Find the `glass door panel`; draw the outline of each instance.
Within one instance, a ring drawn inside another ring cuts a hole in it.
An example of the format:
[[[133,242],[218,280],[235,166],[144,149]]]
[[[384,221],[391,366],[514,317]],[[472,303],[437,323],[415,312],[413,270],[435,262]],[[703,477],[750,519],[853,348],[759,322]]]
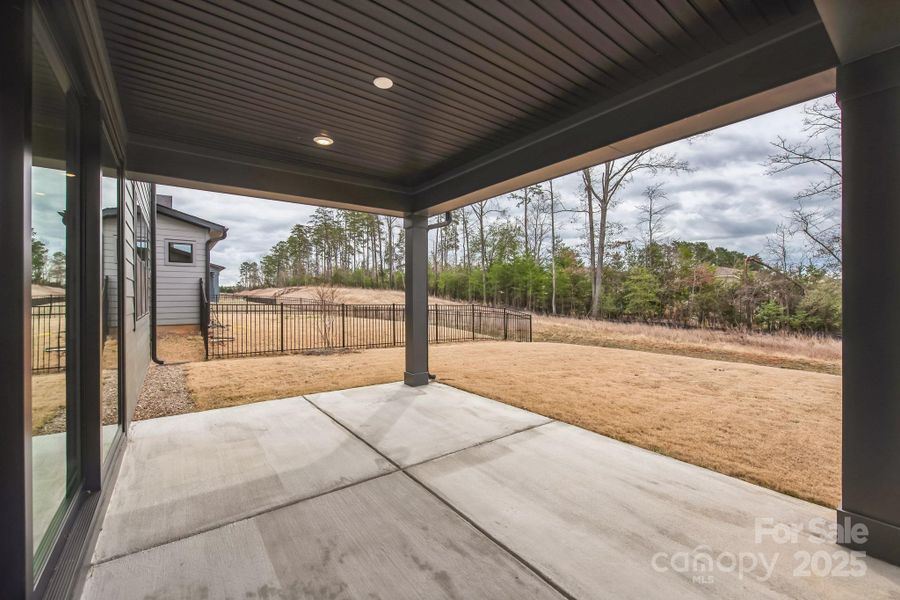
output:
[[[120,252],[119,243],[120,180],[118,166],[108,141],[105,137],[102,158],[102,224],[101,228],[102,286],[102,336],[103,334],[101,391],[102,405],[102,443],[103,455],[105,459],[120,428],[120,392],[119,359],[121,340],[119,322],[119,306],[118,283]]]
[[[71,258],[74,246],[71,231],[72,204],[77,186],[77,166],[70,161],[73,134],[67,97],[40,46],[33,43],[32,166],[32,296],[31,319],[32,349],[32,450],[33,543],[36,571],[43,564],[79,478],[76,425],[77,413],[69,391],[75,386],[69,366],[74,364],[69,352],[73,348],[74,298]]]

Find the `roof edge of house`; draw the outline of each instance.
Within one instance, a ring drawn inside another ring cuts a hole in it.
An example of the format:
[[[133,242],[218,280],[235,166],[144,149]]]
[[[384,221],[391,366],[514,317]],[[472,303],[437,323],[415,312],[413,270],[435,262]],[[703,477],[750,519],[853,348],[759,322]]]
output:
[[[223,225],[168,207],[161,205],[157,205],[156,210],[160,214],[210,230],[212,232],[219,232],[221,235],[216,239],[224,239],[227,235],[228,228]],[[115,216],[118,212],[116,207],[104,208],[102,212],[104,218]]]

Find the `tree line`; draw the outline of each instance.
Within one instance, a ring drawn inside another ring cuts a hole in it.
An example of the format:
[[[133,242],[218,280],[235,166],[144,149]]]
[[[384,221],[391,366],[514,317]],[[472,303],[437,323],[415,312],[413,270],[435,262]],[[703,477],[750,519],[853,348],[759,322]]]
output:
[[[47,244],[36,236],[36,232],[32,229],[31,240],[32,274],[32,282],[38,284],[48,284],[64,288],[66,276],[66,257],[64,252],[57,251],[50,255]]]
[[[837,333],[841,324],[840,233],[834,215],[815,207],[840,195],[839,109],[827,99],[805,105],[804,141],[776,139],[766,165],[771,177],[804,164],[819,168],[822,176],[796,195],[796,207],[769,239],[762,257],[697,242],[670,239],[665,222],[671,207],[665,189],[665,176],[691,170],[691,166],[673,154],[649,150],[580,171],[579,197],[564,203],[551,180],[453,211],[451,225],[432,231],[429,242],[429,285],[432,294],[466,301],[501,305],[554,314],[651,321],[696,326]],[[240,286],[246,288],[296,286],[316,283],[402,289],[404,235],[402,219],[319,207],[307,223],[298,224],[259,261],[245,261],[240,267]],[[652,176],[653,183],[642,192],[637,230],[629,235],[613,217],[625,190],[640,171]],[[579,240],[563,240],[559,230],[562,221],[581,224]],[[802,240],[803,256],[792,257],[793,239]]]

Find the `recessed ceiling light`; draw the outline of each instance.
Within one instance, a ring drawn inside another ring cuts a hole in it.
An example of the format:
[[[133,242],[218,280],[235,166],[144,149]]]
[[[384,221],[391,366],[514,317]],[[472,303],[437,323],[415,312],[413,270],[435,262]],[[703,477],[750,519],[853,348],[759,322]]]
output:
[[[67,172],[66,175],[68,177],[75,177],[76,175],[76,174],[71,172]]]
[[[43,196],[46,194],[43,192],[35,192],[35,195],[38,196]]]
[[[333,144],[334,140],[330,137],[326,135],[320,135],[313,138],[315,143],[321,146],[329,146]]]
[[[382,76],[378,76],[373,80],[373,84],[380,89],[386,90],[391,88],[394,84],[390,78]]]

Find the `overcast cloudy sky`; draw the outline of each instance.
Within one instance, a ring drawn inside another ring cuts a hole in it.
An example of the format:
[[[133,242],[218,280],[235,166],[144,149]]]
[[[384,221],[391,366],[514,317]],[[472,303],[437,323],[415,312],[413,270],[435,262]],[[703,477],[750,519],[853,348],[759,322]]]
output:
[[[688,162],[693,171],[677,175],[639,176],[625,189],[618,204],[611,212],[611,219],[625,227],[618,239],[641,239],[636,225],[644,189],[652,183],[663,182],[671,208],[666,217],[666,238],[690,241],[706,241],[712,246],[723,246],[750,254],[765,253],[766,237],[772,234],[778,224],[786,219],[795,204],[794,196],[818,175],[813,169],[800,169],[773,176],[765,174],[764,162],[772,149],[770,142],[780,135],[789,138],[802,139],[802,105],[797,105],[726,127],[700,137],[676,142],[660,148]],[[286,237],[294,224],[306,221],[315,207],[160,185],[157,193],[173,195],[175,208],[229,227],[228,238],[214,247],[212,260],[227,267],[222,274],[223,283],[235,283],[241,261],[257,260],[276,242]],[[564,206],[577,207],[581,176],[572,174],[553,181]],[[579,245],[583,223],[563,217],[562,236],[571,246]],[[514,214],[513,202],[501,198],[499,202]]]

